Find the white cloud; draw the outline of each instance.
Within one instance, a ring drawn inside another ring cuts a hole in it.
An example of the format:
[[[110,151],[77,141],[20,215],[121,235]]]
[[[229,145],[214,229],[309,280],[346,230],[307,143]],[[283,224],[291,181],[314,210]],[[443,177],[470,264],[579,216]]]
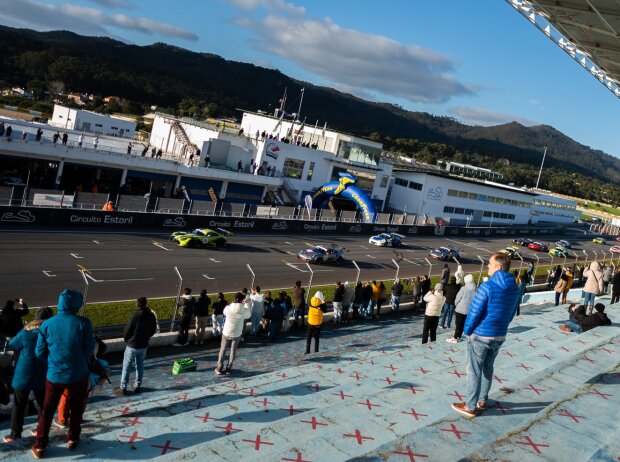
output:
[[[454,96],[474,93],[470,88],[457,80],[453,75],[455,61],[435,51],[415,45],[405,45],[384,36],[370,34],[341,27],[328,18],[318,20],[277,14],[269,14],[260,20],[245,16],[237,21],[237,25],[254,30],[255,36],[252,42],[257,48],[290,60],[302,68],[326,79],[336,85],[348,88],[355,94],[376,94],[375,99],[380,99],[379,95],[421,103],[439,103],[447,101]],[[228,0],[237,5],[246,5],[248,9],[253,5],[271,3],[276,0]]]
[[[259,8],[263,8],[270,11],[278,11],[284,14],[303,15],[307,12],[304,7],[298,6],[283,0],[228,0],[228,2],[246,11],[250,11]]]
[[[55,5],[42,3],[32,0],[0,0],[0,17],[3,23],[9,25],[19,25],[19,27],[28,27],[40,30],[68,30],[87,35],[112,35],[106,27],[112,27],[136,31],[149,35],[161,35],[167,37],[184,39],[194,41],[198,40],[196,34],[175,26],[141,17],[134,18],[121,14],[108,15],[98,9],[66,4]]]
[[[108,8],[116,8],[133,9],[134,5],[130,2],[125,0],[88,0],[92,2]]]
[[[538,122],[532,120],[527,118],[512,114],[493,111],[481,108],[463,107],[454,107],[449,110],[449,112],[461,118],[464,123],[471,125],[480,125],[487,126],[498,125],[512,122],[514,121],[526,126],[538,125]]]

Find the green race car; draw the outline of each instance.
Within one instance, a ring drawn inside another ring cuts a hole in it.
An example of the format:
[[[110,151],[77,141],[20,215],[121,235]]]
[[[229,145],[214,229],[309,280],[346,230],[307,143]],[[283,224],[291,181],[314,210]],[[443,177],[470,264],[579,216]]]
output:
[[[511,260],[512,259],[518,259],[521,254],[520,248],[516,246],[510,246],[498,251],[498,253],[506,254],[510,255]]]
[[[604,238],[600,237],[596,238],[595,237],[592,241],[593,243],[600,244],[604,245],[606,243]]]
[[[188,247],[192,248],[201,247],[223,247],[226,243],[228,237],[233,235],[233,232],[218,228],[215,229],[205,228],[195,229],[191,232],[180,231],[172,233],[170,240],[174,241],[181,247]]]
[[[562,258],[567,256],[567,254],[566,250],[558,247],[557,247],[555,248],[554,248],[549,251],[549,255],[556,257],[562,257]]]

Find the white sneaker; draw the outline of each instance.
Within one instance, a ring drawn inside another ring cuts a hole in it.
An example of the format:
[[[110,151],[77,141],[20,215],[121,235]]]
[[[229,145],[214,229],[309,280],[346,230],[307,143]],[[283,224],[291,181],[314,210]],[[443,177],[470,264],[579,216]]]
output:
[[[450,343],[457,343],[458,341],[459,340],[452,337],[445,340]]]
[[[178,343],[174,343],[171,345],[177,347],[181,347],[184,346]]]

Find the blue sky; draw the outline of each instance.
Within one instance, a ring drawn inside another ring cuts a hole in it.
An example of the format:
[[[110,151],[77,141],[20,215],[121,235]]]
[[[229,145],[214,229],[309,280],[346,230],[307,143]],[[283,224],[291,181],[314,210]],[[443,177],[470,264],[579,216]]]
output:
[[[616,132],[620,122],[618,99],[503,0],[466,1],[462,0],[316,0],[310,1],[264,0],[80,0],[71,2],[52,0],[0,0],[0,23],[9,26],[48,30],[64,29],[87,35],[106,35],[131,43],[142,45],[160,41],[197,51],[217,54],[225,58],[278,69],[294,78],[332,87],[369,99],[396,103],[407,109],[454,117],[468,124],[493,125],[515,120],[527,125],[546,124],[553,126],[581,143],[620,157],[620,140]]]

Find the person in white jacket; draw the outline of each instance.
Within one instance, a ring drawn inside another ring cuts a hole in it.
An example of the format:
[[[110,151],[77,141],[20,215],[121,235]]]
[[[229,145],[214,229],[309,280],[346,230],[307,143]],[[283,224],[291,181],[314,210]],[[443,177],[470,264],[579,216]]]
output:
[[[464,277],[464,285],[457,294],[455,301],[456,306],[455,311],[456,318],[455,323],[455,331],[453,337],[446,339],[447,342],[452,343],[457,343],[460,339],[462,335],[465,322],[470,306],[474,298],[477,289],[473,275],[469,274]]]
[[[425,295],[423,299],[426,303],[426,308],[425,312],[422,339],[423,344],[427,343],[430,334],[430,342],[436,341],[436,332],[442,308],[445,303],[445,297],[443,294],[443,284],[437,283],[434,288]]]
[[[257,335],[260,328],[260,323],[264,313],[264,302],[265,298],[261,291],[260,287],[256,286],[252,291],[252,293],[250,297],[251,301],[251,320],[250,335],[254,336]]]
[[[584,294],[584,304],[588,310],[588,314],[592,313],[595,302],[595,297],[602,294],[604,288],[603,273],[598,262],[594,261],[583,271],[583,275],[586,279],[583,290]]]
[[[456,284],[459,285],[463,284],[464,276],[465,278],[465,273],[462,267],[462,265],[458,265],[457,268],[456,273],[455,271],[454,276],[456,280]]]
[[[251,317],[251,300],[244,301],[246,298],[243,293],[239,292],[235,295],[234,302],[224,308],[224,312],[225,320],[217,366],[214,372],[219,375],[223,374],[229,374],[233,365],[237,348],[243,332],[245,321]],[[231,348],[230,354],[226,368],[223,368],[223,359],[230,343]]]

